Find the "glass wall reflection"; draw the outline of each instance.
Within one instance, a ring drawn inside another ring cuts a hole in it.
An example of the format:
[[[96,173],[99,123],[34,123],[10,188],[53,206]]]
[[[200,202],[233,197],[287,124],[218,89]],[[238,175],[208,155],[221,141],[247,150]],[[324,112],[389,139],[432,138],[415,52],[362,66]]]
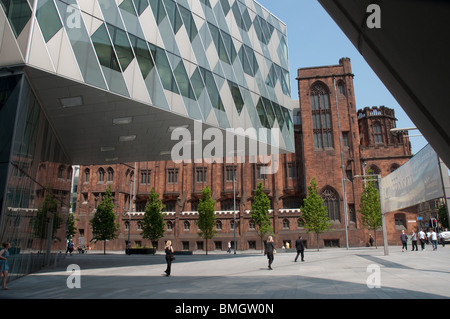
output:
[[[65,252],[66,244],[66,224],[69,212],[69,207],[72,172],[72,168],[69,161],[57,139],[26,79],[26,75],[18,74],[0,77],[0,163],[0,243],[8,242],[12,245],[9,251],[11,256],[8,261],[10,267],[9,280],[28,274],[54,262]]]

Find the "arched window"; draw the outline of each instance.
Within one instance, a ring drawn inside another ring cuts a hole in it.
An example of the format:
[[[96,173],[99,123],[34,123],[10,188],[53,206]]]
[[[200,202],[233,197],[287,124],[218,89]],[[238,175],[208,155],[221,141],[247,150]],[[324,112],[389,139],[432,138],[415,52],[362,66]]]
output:
[[[172,231],[173,229],[173,223],[170,221],[168,221],[166,225],[167,225],[167,231]]]
[[[84,171],[84,182],[87,183],[89,182],[90,175],[90,171],[87,167]]]
[[[369,166],[371,167],[370,168],[371,170],[373,175],[377,175],[381,173],[381,171],[379,167],[377,165],[373,164]]]
[[[315,148],[321,149],[324,148],[332,148],[333,146],[332,136],[331,115],[330,105],[329,98],[329,91],[325,84],[319,82],[312,84],[310,97],[311,95],[312,118],[313,124],[314,142]]]
[[[104,181],[105,176],[105,172],[103,168],[99,168],[98,173],[98,181],[99,183],[103,183]]]
[[[219,220],[217,220],[216,223],[216,230],[222,230],[222,222]]]
[[[389,171],[390,173],[393,172],[400,167],[400,165],[396,163],[394,163],[390,166]]]
[[[383,139],[382,132],[381,124],[379,122],[375,122],[372,127],[373,131],[374,143],[383,143]]]
[[[345,88],[344,81],[340,80],[339,80],[337,84],[337,88],[339,95],[345,95]]]
[[[59,165],[58,172],[58,178],[63,178],[63,174],[65,170],[65,168],[62,164],[60,167]]]
[[[114,172],[112,168],[110,166],[107,170],[107,181],[109,182],[113,182],[114,178]]]
[[[336,191],[330,188],[326,188],[321,194],[321,196],[324,202],[324,206],[327,208],[328,214],[330,219],[334,221],[340,221],[339,202],[339,196]]]
[[[185,231],[189,231],[190,229],[190,225],[189,221],[185,221],[183,225],[184,225],[184,229]]]
[[[283,219],[283,229],[289,229],[290,225],[290,223],[288,219]]]

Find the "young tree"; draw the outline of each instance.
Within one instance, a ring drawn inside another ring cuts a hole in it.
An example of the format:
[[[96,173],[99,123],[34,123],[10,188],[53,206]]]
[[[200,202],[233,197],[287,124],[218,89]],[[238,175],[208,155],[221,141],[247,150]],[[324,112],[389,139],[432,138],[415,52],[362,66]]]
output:
[[[66,239],[69,240],[73,238],[73,237],[76,233],[77,229],[75,226],[75,221],[80,221],[74,217],[74,214],[70,213],[67,220],[67,224]]]
[[[438,219],[442,229],[444,230],[449,228],[449,222],[446,207],[446,205],[444,204],[440,206],[438,212]]]
[[[102,200],[98,205],[95,213],[93,218],[91,219],[90,223],[92,227],[92,237],[91,241],[104,241],[104,254],[106,254],[106,241],[114,239],[118,236],[119,225],[116,221],[116,217],[114,211],[114,207],[112,193],[109,185]]]
[[[199,202],[198,206],[198,210],[199,216],[196,223],[200,231],[199,236],[206,240],[206,254],[208,254],[208,239],[212,239],[216,233],[216,226],[215,207],[215,200],[213,200],[211,196],[211,190],[207,185],[202,191],[202,196]]]
[[[153,243],[157,241],[164,236],[165,225],[164,220],[163,214],[161,213],[164,209],[164,206],[159,198],[159,194],[155,192],[154,188],[152,188],[149,197],[148,201],[145,208],[145,213],[143,218],[142,227],[142,236],[144,239],[148,239]],[[157,249],[154,247],[154,251]]]
[[[377,249],[377,243],[376,230],[380,228],[382,225],[381,207],[380,204],[379,193],[375,186],[375,182],[370,179],[364,181],[363,191],[360,198],[360,206],[361,220],[364,226],[369,230],[374,230],[375,244]],[[372,171],[369,169],[367,173],[368,175],[372,175]]]
[[[251,210],[250,215],[251,219],[257,227],[257,232],[261,239],[261,246],[263,251],[263,238],[266,234],[273,233],[273,228],[272,230],[269,214],[270,205],[270,201],[268,197],[264,191],[264,187],[262,183],[258,183],[255,193],[254,200],[251,206]]]
[[[304,199],[303,204],[301,208],[302,217],[304,226],[310,233],[315,233],[317,237],[317,249],[319,252],[319,235],[324,232],[328,230],[332,224],[332,222],[328,216],[328,212],[324,204],[323,200],[318,194],[317,184],[314,177],[310,182],[310,186],[308,186],[308,196]]]
[[[33,230],[36,237],[43,239],[48,239],[49,237],[48,231],[50,226],[49,223],[53,223],[52,228],[51,239],[56,239],[55,235],[61,224],[62,220],[57,210],[58,206],[58,202],[53,195],[51,189],[47,187],[45,197],[34,217],[31,221]]]

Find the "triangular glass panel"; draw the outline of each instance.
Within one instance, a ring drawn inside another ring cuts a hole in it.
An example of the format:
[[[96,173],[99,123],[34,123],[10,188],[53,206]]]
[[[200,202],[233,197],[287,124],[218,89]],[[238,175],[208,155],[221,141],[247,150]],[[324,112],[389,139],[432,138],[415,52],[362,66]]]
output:
[[[158,25],[161,23],[166,16],[166,12],[162,3],[162,0],[149,0],[150,5],[153,13]]]
[[[143,78],[145,79],[153,68],[154,64],[147,45],[146,41],[143,40],[133,35],[129,34],[130,40],[141,71]]]
[[[45,42],[47,42],[62,28],[62,24],[59,17],[58,13],[53,1],[45,0],[40,0],[37,7],[36,18],[39,24],[41,30],[44,37]]]
[[[235,106],[237,113],[240,115],[244,106],[244,102],[238,85],[228,80],[228,83],[231,93]]]
[[[172,26],[172,28],[175,35],[178,31],[181,27],[183,23],[181,19],[181,17],[176,4],[173,0],[164,0],[164,4],[167,12],[168,17]]]
[[[30,19],[32,14],[32,11],[29,4],[26,0],[22,0],[10,1],[2,0],[0,3],[3,9],[16,38],[18,37]]]
[[[139,16],[143,13],[148,6],[149,5],[147,1],[148,0],[133,0],[133,1],[135,5],[135,9],[136,9]]]
[[[108,30],[121,66],[124,71],[134,58],[133,52],[130,45],[127,34],[125,31],[118,28],[107,23]]]

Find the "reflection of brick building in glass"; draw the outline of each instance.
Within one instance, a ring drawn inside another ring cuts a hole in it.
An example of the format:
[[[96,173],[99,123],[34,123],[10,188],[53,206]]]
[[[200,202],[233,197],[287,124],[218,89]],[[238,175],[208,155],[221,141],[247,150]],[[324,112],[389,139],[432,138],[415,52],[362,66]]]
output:
[[[307,233],[300,223],[301,218],[300,207],[310,180],[315,177],[333,223],[332,230],[321,235],[319,246],[346,246],[345,219],[346,212],[348,217],[348,238],[350,246],[366,245],[368,233],[361,223],[358,211],[363,182],[358,176],[363,175],[363,165],[384,176],[411,158],[410,140],[402,133],[392,133],[389,129],[395,127],[394,111],[383,106],[356,110],[356,106],[350,60],[343,57],[338,65],[298,69],[300,108],[294,111],[296,153],[279,155],[279,171],[271,175],[260,174],[261,165],[246,160],[239,164],[216,163],[194,163],[176,164],[170,161],[159,161],[108,165],[81,166],[80,171],[77,206],[78,231],[75,241],[83,240],[95,248],[95,244],[89,242],[91,236],[89,222],[107,186],[111,185],[115,198],[117,216],[121,226],[119,238],[108,244],[108,249],[125,249],[129,231],[131,245],[150,245],[140,235],[140,224],[150,190],[153,186],[166,206],[166,235],[158,242],[158,249],[162,248],[165,240],[172,240],[176,250],[190,250],[205,249],[203,240],[197,235],[196,212],[202,189],[207,185],[212,189],[213,197],[216,201],[217,235],[209,242],[208,250],[226,250],[228,240],[233,242],[236,227],[237,249],[260,249],[260,242],[249,213],[256,184],[262,182],[271,201],[272,208],[270,214],[278,247],[288,243],[292,246],[299,234],[303,234],[308,246],[316,246],[316,237]],[[396,244],[398,235],[388,227],[389,240]],[[387,215],[387,222],[394,224],[394,218]],[[236,196],[236,216],[234,216],[234,192]],[[236,182],[234,186],[232,177],[236,169]],[[342,173],[345,179],[345,197],[344,195]],[[131,220],[127,213],[132,209]],[[381,244],[381,234],[378,238]]]

